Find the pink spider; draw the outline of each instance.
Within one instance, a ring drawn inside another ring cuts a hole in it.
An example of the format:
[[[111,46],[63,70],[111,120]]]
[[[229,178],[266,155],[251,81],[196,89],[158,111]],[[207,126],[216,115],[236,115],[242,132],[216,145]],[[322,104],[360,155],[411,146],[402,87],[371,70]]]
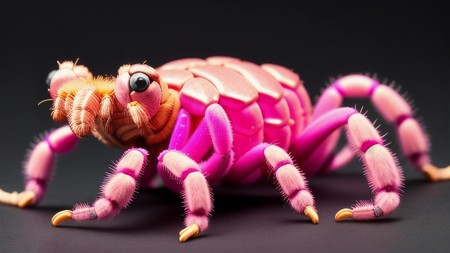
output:
[[[239,184],[252,184],[273,173],[283,195],[297,212],[305,214],[316,224],[319,220],[314,199],[305,179],[320,172],[331,172],[343,166],[358,153],[365,167],[365,174],[374,195],[373,200],[356,203],[353,208],[337,211],[336,221],[351,217],[356,220],[370,220],[390,214],[398,207],[400,200],[399,190],[403,181],[402,172],[391,152],[384,146],[382,138],[369,120],[353,108],[340,108],[343,99],[368,97],[386,120],[396,125],[402,150],[414,166],[434,180],[450,179],[450,167],[440,170],[430,164],[428,153],[428,139],[421,127],[413,117],[411,108],[396,91],[372,78],[362,75],[351,75],[340,78],[325,90],[313,110],[308,93],[298,75],[282,66],[271,64],[259,65],[229,57],[215,56],[205,60],[193,58],[172,61],[156,69],[143,64],[125,65],[119,69],[117,78],[93,77],[86,67],[69,62],[59,63],[59,70],[50,73],[48,80],[50,96],[53,100],[52,118],[57,122],[68,121],[67,125],[54,130],[35,146],[25,164],[26,185],[24,191],[11,193],[0,191],[0,202],[23,207],[36,204],[42,199],[51,174],[55,155],[70,152],[81,137],[92,135],[107,145],[122,147],[126,150],[101,188],[101,196],[91,205],[75,205],[74,209],[58,212],[51,220],[55,227],[68,218],[78,221],[111,218],[129,204],[138,184],[144,187],[149,186],[157,173],[169,189],[182,193],[186,208],[185,227],[180,233],[179,241],[183,242],[207,229],[212,205],[210,188],[222,183]],[[333,155],[342,126],[346,126],[349,145]]]

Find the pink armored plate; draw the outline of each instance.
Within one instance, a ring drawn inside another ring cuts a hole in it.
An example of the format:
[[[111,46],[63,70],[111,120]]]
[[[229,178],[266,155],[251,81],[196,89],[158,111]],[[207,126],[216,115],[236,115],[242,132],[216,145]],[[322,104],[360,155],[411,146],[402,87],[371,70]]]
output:
[[[388,215],[398,207],[400,202],[399,191],[404,180],[399,165],[370,121],[353,108],[340,108],[344,98],[370,98],[382,116],[397,127],[400,144],[404,154],[417,169],[425,173],[433,180],[445,180],[450,178],[450,167],[439,170],[429,163],[429,140],[413,116],[411,108],[393,89],[369,77],[357,74],[340,78],[325,90],[313,110],[308,93],[299,76],[288,68],[274,64],[259,65],[231,57],[218,56],[205,59],[191,58],[173,61],[156,68],[144,64],[124,65],[119,68],[117,78],[93,77],[86,67],[69,62],[60,63],[59,70],[50,73],[48,79],[49,93],[53,101],[52,118],[56,121],[69,123],[51,132],[36,145],[25,163],[26,186],[22,193],[0,191],[0,202],[23,207],[38,204],[43,197],[54,167],[54,157],[59,154],[70,152],[81,138],[92,135],[105,144],[127,149],[114,167],[114,173],[108,176],[101,188],[100,197],[92,204],[75,205],[73,209],[59,212],[51,219],[54,227],[66,220],[86,221],[113,217],[131,202],[137,185],[151,187],[159,177],[167,187],[182,194],[186,209],[185,228],[181,230],[179,240],[183,242],[207,229],[212,208],[211,188],[220,184],[252,184],[272,174],[283,196],[288,199],[293,209],[317,224],[319,220],[313,196],[307,185],[306,177],[333,171],[344,166],[357,154],[364,164],[366,176],[373,193],[373,200],[363,201],[337,212],[335,219],[371,220]],[[334,153],[340,130],[344,126],[347,133],[349,145]]]

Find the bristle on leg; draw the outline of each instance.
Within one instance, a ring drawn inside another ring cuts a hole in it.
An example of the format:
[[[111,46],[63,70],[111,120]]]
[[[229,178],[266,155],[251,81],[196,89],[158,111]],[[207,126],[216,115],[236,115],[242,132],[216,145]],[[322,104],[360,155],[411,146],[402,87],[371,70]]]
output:
[[[375,129],[370,121],[360,114],[353,114],[348,121],[347,134],[349,140],[357,150],[365,165],[365,174],[371,188],[375,195],[373,201],[363,201],[359,202],[351,209],[343,209],[338,212],[335,217],[336,221],[351,217],[355,220],[370,220],[388,215],[394,211],[400,205],[400,199],[399,190],[402,186],[403,182],[403,176],[398,164],[393,154],[387,148],[382,145],[383,141],[378,133]]]
[[[131,201],[137,186],[137,180],[146,162],[146,157],[148,156],[148,152],[143,149],[132,148],[126,151],[115,167],[114,174],[107,177],[107,179],[102,187],[101,197],[94,202],[93,205],[75,205],[70,218],[77,221],[96,220],[100,220],[113,217],[119,214],[120,210],[128,206]]]

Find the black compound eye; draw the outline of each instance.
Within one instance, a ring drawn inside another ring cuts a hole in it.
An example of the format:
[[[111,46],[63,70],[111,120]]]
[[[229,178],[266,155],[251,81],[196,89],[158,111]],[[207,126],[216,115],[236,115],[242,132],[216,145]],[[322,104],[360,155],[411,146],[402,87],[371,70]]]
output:
[[[53,77],[57,71],[58,70],[54,70],[52,71],[47,75],[46,82],[49,87],[51,83],[51,81]]]
[[[150,77],[143,73],[139,72],[134,74],[130,77],[129,85],[130,87],[130,91],[141,92],[142,92],[146,91],[149,86],[153,81]]]

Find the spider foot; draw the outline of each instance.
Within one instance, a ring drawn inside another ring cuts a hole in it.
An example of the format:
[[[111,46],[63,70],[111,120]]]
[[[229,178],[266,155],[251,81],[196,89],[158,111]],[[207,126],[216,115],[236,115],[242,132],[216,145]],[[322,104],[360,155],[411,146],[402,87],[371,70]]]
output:
[[[66,220],[71,220],[72,218],[72,211],[68,210],[64,210],[57,213],[52,217],[51,221],[52,225],[56,227],[62,222]]]
[[[10,193],[11,192],[6,192],[0,189],[0,203],[16,206],[23,208],[32,205],[33,201],[34,200],[36,195],[34,192],[30,191],[24,191],[19,193],[15,191]]]
[[[304,214],[308,216],[314,224],[318,224],[319,222],[319,218],[317,210],[314,207],[310,206],[306,206],[304,210]]]
[[[179,236],[179,241],[183,243],[184,242],[185,242],[192,237],[193,237],[199,234],[200,232],[200,228],[197,224],[193,224],[189,226],[180,231]]]
[[[432,181],[439,181],[450,180],[450,166],[448,166],[445,168],[438,168],[431,164],[425,164],[424,166],[423,164],[422,170],[427,177]]]
[[[345,208],[343,209],[342,209],[336,213],[335,218],[336,221],[340,221],[346,218],[353,218],[353,211],[351,209]]]

